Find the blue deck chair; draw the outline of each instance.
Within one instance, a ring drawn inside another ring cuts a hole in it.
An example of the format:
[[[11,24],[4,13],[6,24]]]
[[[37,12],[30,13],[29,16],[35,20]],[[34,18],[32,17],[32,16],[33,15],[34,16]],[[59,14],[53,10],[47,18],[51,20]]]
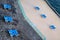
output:
[[[57,28],[53,25],[50,25],[50,29],[55,29]]]
[[[43,18],[44,18],[48,17],[44,14],[39,15]]]
[[[11,37],[16,36],[18,36],[18,31],[14,29],[12,30],[8,30],[9,33]]]
[[[4,9],[11,9],[11,5],[9,4],[3,4]]]
[[[6,22],[13,22],[13,18],[9,16],[4,16],[5,23]]]
[[[33,7],[37,10],[39,10],[41,9],[37,6]]]

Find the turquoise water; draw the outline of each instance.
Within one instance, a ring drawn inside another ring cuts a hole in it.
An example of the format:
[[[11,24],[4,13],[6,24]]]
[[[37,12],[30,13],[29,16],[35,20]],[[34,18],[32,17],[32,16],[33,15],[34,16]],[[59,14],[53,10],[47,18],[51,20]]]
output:
[[[58,13],[60,16],[60,0],[47,0],[51,5]]]

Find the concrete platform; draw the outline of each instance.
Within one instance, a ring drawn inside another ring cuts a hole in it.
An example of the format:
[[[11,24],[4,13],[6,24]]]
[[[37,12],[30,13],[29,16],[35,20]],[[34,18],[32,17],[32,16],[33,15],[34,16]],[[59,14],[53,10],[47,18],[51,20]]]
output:
[[[52,11],[52,10],[47,4],[44,0],[21,0],[21,3],[23,7],[26,14],[26,15],[29,19],[36,27],[46,38],[46,40],[60,40],[60,18],[55,14],[56,13]],[[55,30],[51,30],[49,27],[49,25],[50,25],[53,24],[57,27],[56,28]],[[44,14],[48,17],[45,19],[41,18],[40,14]],[[34,9],[34,6],[39,6],[40,8],[40,10],[38,11]],[[37,31],[37,30],[36,29],[36,31]]]

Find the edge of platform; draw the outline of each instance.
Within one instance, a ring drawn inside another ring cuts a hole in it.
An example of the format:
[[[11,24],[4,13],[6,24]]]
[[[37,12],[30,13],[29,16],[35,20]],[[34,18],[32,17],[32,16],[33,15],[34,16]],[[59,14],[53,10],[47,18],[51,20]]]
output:
[[[36,27],[29,19],[26,15],[26,13],[25,13],[21,3],[21,0],[18,0],[18,3],[20,8],[22,12],[24,17],[26,20],[31,26],[37,33],[43,40],[46,40],[46,38]],[[28,20],[27,21],[27,19],[28,19]]]

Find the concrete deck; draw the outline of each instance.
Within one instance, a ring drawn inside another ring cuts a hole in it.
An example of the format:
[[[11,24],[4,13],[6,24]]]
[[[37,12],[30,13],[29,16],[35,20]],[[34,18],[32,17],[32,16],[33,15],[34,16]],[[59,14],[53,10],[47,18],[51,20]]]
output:
[[[59,38],[60,34],[60,30],[59,32],[60,28],[60,18],[57,18],[59,17],[55,14],[56,13],[52,11],[52,10],[47,4],[44,0],[38,0],[40,1],[34,0],[21,0],[21,3],[27,16],[30,20],[36,27],[36,28],[40,30],[40,31],[46,38],[46,40],[60,40],[60,36]],[[52,30],[49,28],[49,24],[50,25],[53,24],[56,26],[56,30]],[[40,15],[41,14],[46,14],[47,16],[47,18],[45,19],[41,18]],[[34,6],[39,6],[40,8],[40,10],[38,11],[34,9]]]

